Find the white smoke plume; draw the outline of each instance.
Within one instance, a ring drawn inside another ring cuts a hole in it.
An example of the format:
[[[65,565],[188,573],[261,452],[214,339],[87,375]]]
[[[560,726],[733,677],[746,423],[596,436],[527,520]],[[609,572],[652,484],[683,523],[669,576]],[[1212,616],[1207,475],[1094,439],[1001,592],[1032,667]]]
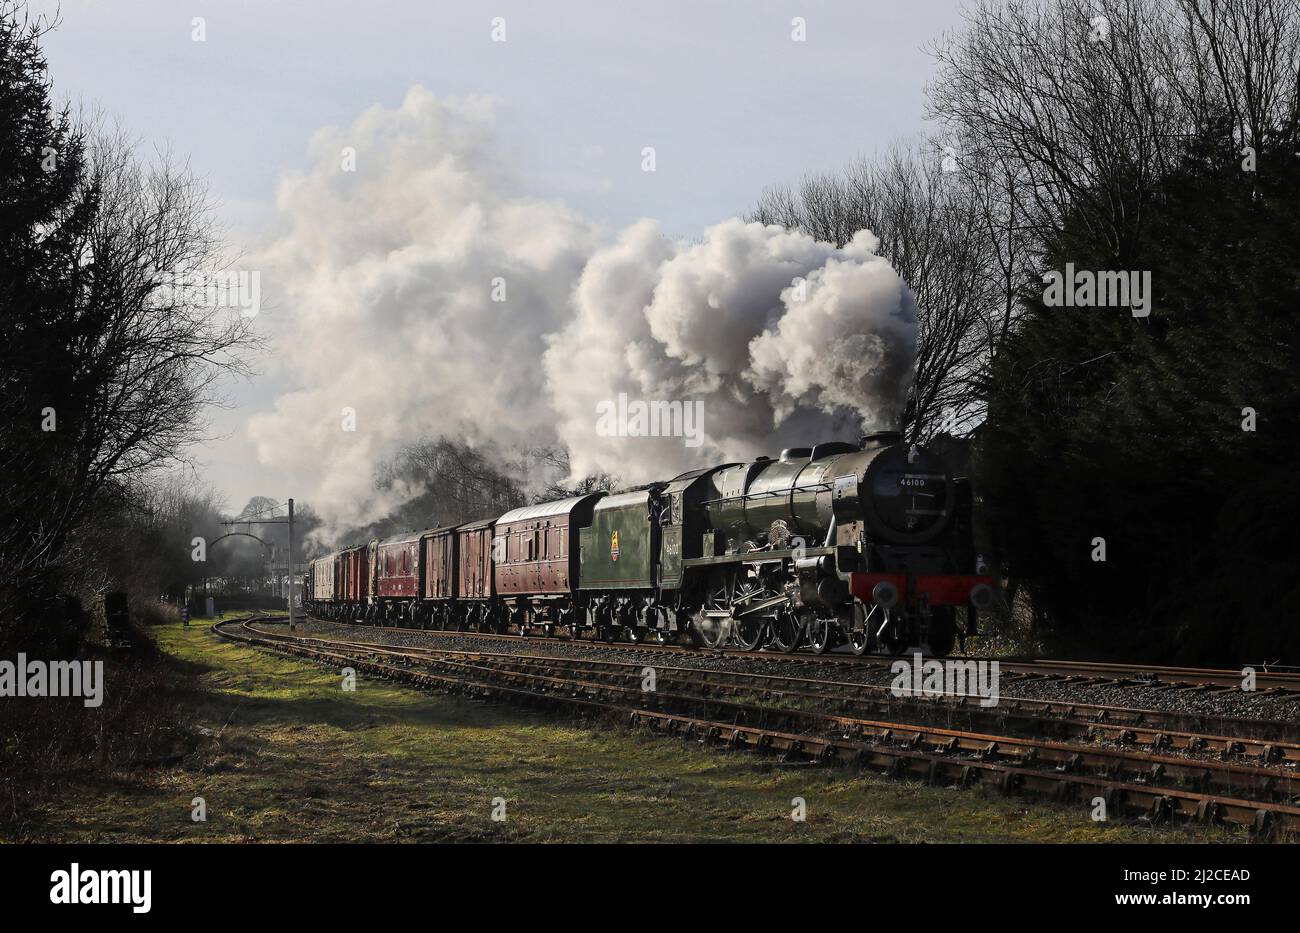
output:
[[[375,492],[375,467],[403,443],[442,434],[506,449],[559,442],[567,445],[575,477],[603,469],[629,482],[668,477],[690,467],[836,438],[895,422],[910,380],[918,325],[913,298],[864,231],[843,249],[780,228],[729,220],[708,229],[693,246],[664,238],[653,221],[640,221],[613,237],[560,202],[532,198],[502,159],[493,135],[494,103],[486,98],[444,98],[415,86],[397,108],[371,107],[348,128],[323,128],[310,142],[311,169],[283,179],[276,202],[283,230],[258,259],[268,289],[293,318],[277,352],[294,367],[299,386],[249,422],[260,459],[282,466],[334,531],[380,518],[419,488]],[[598,432],[598,406],[623,394],[634,400],[702,403],[702,443],[688,447],[681,437],[627,437]],[[355,172],[340,167],[348,149],[355,150]]]
[[[916,307],[910,293],[886,261],[875,254],[877,239],[862,231],[844,250],[777,227],[729,220],[707,229],[701,244],[684,246],[660,238],[653,223],[645,220],[624,231],[616,244],[598,252],[585,267],[574,296],[574,319],[550,340],[545,367],[560,440],[570,448],[571,464],[578,476],[603,469],[631,481],[665,478],[689,468],[852,435],[863,427],[894,426],[910,381],[917,333]],[[691,449],[678,437],[605,436],[594,431],[596,406],[623,393],[635,400],[702,402],[703,444]]]

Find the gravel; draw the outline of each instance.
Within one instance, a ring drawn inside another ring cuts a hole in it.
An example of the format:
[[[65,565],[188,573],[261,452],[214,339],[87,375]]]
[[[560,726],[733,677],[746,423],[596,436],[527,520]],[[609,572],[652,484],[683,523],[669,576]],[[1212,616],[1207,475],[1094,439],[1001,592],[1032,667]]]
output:
[[[341,639],[399,647],[432,648],[589,659],[748,674],[763,674],[807,679],[887,686],[896,678],[883,658],[875,662],[847,663],[780,654],[722,654],[705,649],[688,652],[667,652],[656,647],[571,641],[560,637],[551,640],[486,637],[475,633],[432,633],[415,630],[394,630],[311,620],[299,623],[297,634]],[[1141,682],[1089,683],[1000,672],[999,693],[1004,697],[1123,707],[1210,717],[1231,717],[1294,723],[1300,729],[1300,695],[1288,692],[1243,692],[1235,689],[1209,688],[1181,689],[1165,684]],[[258,623],[267,632],[287,633],[284,623]]]

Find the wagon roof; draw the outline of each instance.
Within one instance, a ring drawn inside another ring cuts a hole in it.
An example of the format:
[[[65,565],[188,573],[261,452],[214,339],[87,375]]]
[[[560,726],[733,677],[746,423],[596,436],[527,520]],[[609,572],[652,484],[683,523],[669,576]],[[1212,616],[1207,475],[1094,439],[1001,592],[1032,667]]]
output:
[[[446,525],[438,526],[424,530],[418,533],[418,537],[423,538],[435,535],[443,534],[447,534],[454,531],[464,523],[457,523]]]
[[[379,547],[385,548],[418,541],[423,533],[418,531],[413,532],[409,532],[383,539],[378,542]]]
[[[456,527],[460,531],[470,531],[479,529],[490,526],[498,520],[495,518],[489,518],[465,523]]]
[[[534,518],[541,518],[556,515],[567,514],[580,504],[605,495],[602,491],[555,501],[536,504],[522,507],[503,514],[496,520],[500,524]]]

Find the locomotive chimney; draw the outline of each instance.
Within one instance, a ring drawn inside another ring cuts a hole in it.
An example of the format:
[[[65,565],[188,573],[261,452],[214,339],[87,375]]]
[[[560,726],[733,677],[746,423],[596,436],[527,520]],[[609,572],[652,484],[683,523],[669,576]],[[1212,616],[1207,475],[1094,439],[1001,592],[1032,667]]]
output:
[[[902,442],[902,433],[898,431],[879,431],[864,435],[861,439],[860,444],[860,449],[867,449],[873,447],[885,447]]]

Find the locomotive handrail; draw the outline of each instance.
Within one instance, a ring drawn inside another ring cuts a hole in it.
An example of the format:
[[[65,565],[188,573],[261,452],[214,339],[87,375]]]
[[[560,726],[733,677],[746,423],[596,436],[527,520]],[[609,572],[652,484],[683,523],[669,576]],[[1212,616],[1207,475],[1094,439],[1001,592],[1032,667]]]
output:
[[[819,483],[788,487],[784,489],[745,494],[702,501],[702,505],[708,505],[745,499],[755,499],[768,497],[785,496],[798,492],[825,490],[829,491],[834,489],[834,482]]]
[[[710,557],[686,558],[681,561],[683,567],[710,566],[726,563],[745,562],[774,561],[795,556],[794,548],[768,550],[759,549],[750,551],[732,553]],[[832,546],[817,546],[804,548],[801,554],[807,557],[830,556],[834,555],[836,548]]]

